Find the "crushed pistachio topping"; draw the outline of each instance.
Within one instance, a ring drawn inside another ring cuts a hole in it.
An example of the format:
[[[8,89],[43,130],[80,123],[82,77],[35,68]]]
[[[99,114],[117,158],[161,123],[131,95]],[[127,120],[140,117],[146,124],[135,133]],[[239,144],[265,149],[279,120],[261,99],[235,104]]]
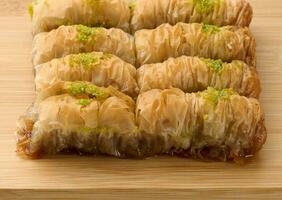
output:
[[[111,58],[111,56],[110,54],[98,53],[81,53],[79,54],[75,54],[70,56],[70,66],[73,67],[78,67],[82,66],[86,69],[91,69],[96,66],[100,64],[102,60],[105,60]]]
[[[242,70],[243,66],[243,63],[240,61],[236,60],[232,61],[233,62],[229,64],[225,62],[224,63],[221,59],[213,60],[215,59],[200,58],[200,60],[204,62],[207,66],[209,68],[213,71],[220,74],[221,73],[222,73],[224,69],[231,68],[233,71],[236,67],[237,68],[240,70]]]
[[[93,41],[94,38],[93,37],[99,33],[100,31],[101,33],[102,28],[92,28],[82,25],[78,25],[77,24],[76,29],[78,33],[77,36],[77,40],[81,42],[89,42]]]
[[[84,107],[85,107],[91,104],[93,100],[91,99],[80,99],[78,102],[78,104]]]
[[[96,86],[92,84],[90,84],[89,86],[88,84],[88,88],[87,86],[85,92],[90,95],[98,98],[105,98],[109,95],[107,94]]]
[[[215,105],[217,105],[220,100],[228,100],[232,95],[236,95],[237,93],[232,89],[227,89],[217,90],[211,87],[208,87],[208,89],[200,93],[201,96],[206,100],[213,103]]]
[[[201,59],[209,68],[215,72],[219,73],[223,70],[224,66],[228,63],[225,63],[220,59],[215,60],[211,59],[209,59],[201,58]]]
[[[206,24],[202,24],[202,32],[205,33],[209,33],[213,34],[219,32],[220,32],[220,28],[218,26]]]
[[[198,13],[208,14],[209,13],[213,11],[215,6],[216,5],[218,4],[220,0],[193,0],[193,3],[195,8]]]
[[[72,82],[68,87],[68,93],[73,96],[87,95],[91,97],[98,98],[107,98],[108,96],[108,95],[105,91],[93,84],[91,84],[84,82]]]

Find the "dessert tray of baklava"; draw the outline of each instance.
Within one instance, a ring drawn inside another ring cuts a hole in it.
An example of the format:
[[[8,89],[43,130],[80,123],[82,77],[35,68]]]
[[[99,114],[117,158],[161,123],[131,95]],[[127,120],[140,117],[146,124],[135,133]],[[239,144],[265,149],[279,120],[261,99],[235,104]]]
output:
[[[105,155],[130,159],[143,159],[153,156],[168,155],[203,160],[239,162],[249,159],[258,153],[266,141],[267,134],[264,122],[264,115],[259,99],[261,91],[260,79],[256,67],[256,43],[249,27],[252,21],[253,11],[251,5],[245,0],[36,0],[28,7],[31,16],[33,41],[31,54],[35,77],[36,99],[18,121],[16,133],[18,154],[31,159],[37,159],[51,154],[70,153],[82,155]]]

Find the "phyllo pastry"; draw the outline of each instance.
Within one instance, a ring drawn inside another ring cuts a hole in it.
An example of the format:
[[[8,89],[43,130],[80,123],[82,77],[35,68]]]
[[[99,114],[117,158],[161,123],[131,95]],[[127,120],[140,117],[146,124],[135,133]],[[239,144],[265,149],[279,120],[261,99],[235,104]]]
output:
[[[177,58],[171,58],[162,63],[150,64],[144,65],[137,70],[137,79],[140,90],[141,93],[153,89],[161,89],[178,88],[188,93],[200,91],[207,89],[209,87],[213,87],[217,89],[231,88],[241,95],[244,96],[258,98],[261,91],[260,82],[258,74],[255,68],[241,61],[235,60],[230,63],[222,62],[223,61],[196,57],[181,56]]]
[[[166,152],[204,159],[227,160],[232,160],[237,161],[252,156],[261,149],[266,139],[266,131],[264,123],[264,116],[259,103],[257,99],[240,96],[231,89],[217,90],[209,87],[206,91],[195,93],[186,94],[182,91],[178,89],[157,90],[157,89],[151,90],[140,95],[137,101],[136,116],[140,134],[144,136],[140,143],[140,152],[144,152],[150,155],[151,152],[155,153]]]
[[[74,54],[61,58],[57,59],[53,59],[52,61],[36,66],[36,76],[35,80],[36,90],[39,92],[61,81],[84,81],[91,82],[98,86],[105,87],[112,86],[122,92],[127,94],[131,96],[136,96],[139,92],[136,80],[136,68],[130,64],[122,60],[114,55],[101,52],[93,52],[89,53]]]
[[[130,144],[134,145],[129,141],[132,137],[134,142],[134,134],[137,130],[134,116],[135,103],[130,97],[123,94],[111,87],[107,88],[101,88],[89,83],[83,82],[74,82],[61,85],[60,95],[56,96],[52,96],[52,91],[44,94],[44,98],[37,99],[36,103],[30,107],[26,114],[20,118],[17,132],[18,140],[18,151],[27,155],[32,158],[38,158],[45,154],[54,154],[58,152],[73,150],[84,153],[100,153],[117,156],[121,156],[124,147],[126,150],[126,154],[130,155],[129,148],[125,148]],[[53,94],[59,91],[55,88]]]
[[[179,89],[151,90],[140,95],[137,100],[136,106],[131,98],[117,91],[111,87],[107,88],[102,88],[83,82],[63,83],[60,87],[61,95],[51,96],[59,91],[56,87],[53,92],[46,92],[28,111],[25,115],[20,118],[17,131],[18,141],[18,151],[34,158],[46,154],[73,150],[85,153],[101,153],[121,157],[131,157],[142,158],[162,154],[172,154],[200,158],[200,159],[231,160],[237,161],[254,155],[260,150],[266,139],[266,130],[264,124],[264,117],[258,100],[240,96],[231,89],[217,90],[210,88],[203,92],[186,94]]]
[[[96,51],[113,54],[119,57],[125,61],[129,63],[135,65],[134,37],[129,34],[119,29],[115,28],[107,29],[99,27],[100,28],[92,28],[81,25],[76,25],[72,26],[62,26],[57,29],[47,33],[46,32],[36,35],[33,42],[33,62],[34,66],[50,61],[55,58],[59,58],[70,54],[83,53],[91,52]]]
[[[62,25],[68,25],[81,24],[93,27],[101,26],[109,28],[113,27],[122,29],[127,32],[129,32],[130,11],[127,0],[37,0],[32,3],[29,8],[30,14],[32,18],[33,28],[33,34],[37,34],[41,32],[47,32],[57,28]]]
[[[164,23],[168,23],[173,25],[179,22],[192,23],[197,22],[201,22],[221,26],[230,25],[234,25],[244,27],[249,25],[252,19],[253,12],[251,7],[249,3],[245,0],[132,0],[131,7],[133,11],[131,23],[132,32],[143,29],[152,29]]]
[[[164,61],[171,57],[178,57],[183,55],[204,57],[214,59],[220,59],[225,62],[230,62],[233,60],[241,60],[252,66],[256,66],[255,59],[255,40],[248,28],[243,28],[232,26],[219,27],[212,25],[192,23],[194,24],[177,23],[174,27],[168,24],[164,24],[153,30],[140,30],[135,33],[135,41],[137,61],[138,65],[155,63]]]

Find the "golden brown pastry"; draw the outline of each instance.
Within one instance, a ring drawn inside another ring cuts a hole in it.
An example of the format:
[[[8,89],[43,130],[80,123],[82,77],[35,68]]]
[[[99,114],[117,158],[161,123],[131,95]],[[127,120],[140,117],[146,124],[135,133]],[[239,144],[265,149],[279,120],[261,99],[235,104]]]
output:
[[[245,0],[136,0],[131,3],[131,7],[133,11],[131,23],[131,28],[133,32],[143,29],[153,29],[164,23],[168,23],[173,25],[179,22],[192,23],[197,22],[201,22],[220,26],[231,25],[241,26],[242,27],[249,26],[250,22],[251,22],[253,13],[250,4]]]
[[[129,32],[130,11],[127,0],[37,0],[32,3],[29,8],[30,13],[32,17],[33,30],[33,34],[35,35],[41,32],[47,32],[57,28],[62,25],[68,25],[81,24],[89,26],[94,27],[102,26],[107,28],[111,28],[113,27],[122,29],[127,32]]]
[[[34,66],[50,61],[55,58],[59,58],[70,54],[83,53],[91,52],[96,51],[113,54],[119,57],[125,61],[131,64],[135,65],[134,39],[132,36],[126,33],[119,29],[113,28],[109,29],[101,28],[91,28],[81,25],[76,25],[74,26],[62,26],[57,29],[52,31],[48,33],[41,33],[35,36],[33,44],[33,62]]]
[[[179,23],[174,26],[168,24],[164,24],[153,30],[140,30],[135,33],[135,40],[137,63],[139,65],[155,63],[164,61],[171,57],[178,57],[183,55],[204,57],[214,59],[220,59],[226,62],[230,62],[233,60],[241,60],[250,65],[255,66],[255,47],[256,49],[255,40],[248,28],[241,28],[234,26],[219,27],[211,25],[193,23],[195,24],[189,24]]]
[[[242,158],[250,157],[260,150],[266,139],[266,131],[264,123],[264,116],[258,100],[237,95],[232,89],[216,90],[209,87],[206,91],[197,93],[186,94],[178,89],[157,90],[157,89],[151,90],[140,95],[137,101],[136,115],[137,123],[141,136],[144,136],[140,143],[140,151],[150,155],[156,153],[173,152],[192,157],[225,160],[239,160]]]
[[[259,98],[261,90],[259,78],[258,74],[255,68],[244,63],[244,62],[236,60],[229,63],[222,62],[221,60],[216,60],[194,57],[181,56],[177,58],[170,58],[166,61],[162,63],[150,64],[144,65],[137,70],[137,79],[140,90],[141,93],[153,89],[161,89],[178,88],[188,93],[200,91],[204,90],[208,87],[213,87],[217,89],[232,88],[241,95],[249,97]]]
[[[139,92],[136,80],[136,71],[135,67],[127,63],[116,56],[111,54],[107,54],[102,52],[92,52],[90,53],[73,54],[62,58],[52,60],[52,61],[36,66],[36,75],[35,82],[37,91],[39,92],[61,81],[87,81],[92,83],[98,86],[107,87],[111,85],[120,91],[125,93],[131,96],[136,96]]]
[[[85,82],[76,82],[72,83],[65,83],[60,92],[65,93],[58,96],[52,96],[52,92],[46,94],[44,98],[38,100],[19,121],[17,132],[18,138],[18,151],[32,157],[36,157],[48,153],[55,153],[67,150],[76,150],[89,153],[102,153],[122,157],[143,157],[167,153],[172,153],[204,159],[231,160],[238,160],[252,156],[260,150],[266,139],[266,130],[264,124],[264,117],[258,100],[240,96],[231,89],[217,90],[209,87],[205,92],[186,94],[178,89],[172,89],[162,90],[154,89],[140,95],[137,100],[136,106],[131,98],[118,92],[112,88],[101,88]]]
[[[102,153],[117,156],[121,156],[123,150],[126,146],[128,156],[130,153],[128,150],[131,141],[126,141],[131,139],[136,129],[134,112],[135,106],[135,102],[129,97],[119,92],[112,87],[106,88],[101,88],[89,83],[83,82],[74,82],[72,83],[65,83],[61,88],[60,95],[56,96],[52,96],[52,91],[46,92],[45,90],[44,98],[38,100],[28,111],[26,115],[20,118],[19,123],[19,128],[17,132],[18,140],[18,151],[27,155],[33,158],[37,158],[45,154],[52,154],[63,151],[74,150],[86,153]],[[53,89],[53,94],[58,92],[58,87]]]

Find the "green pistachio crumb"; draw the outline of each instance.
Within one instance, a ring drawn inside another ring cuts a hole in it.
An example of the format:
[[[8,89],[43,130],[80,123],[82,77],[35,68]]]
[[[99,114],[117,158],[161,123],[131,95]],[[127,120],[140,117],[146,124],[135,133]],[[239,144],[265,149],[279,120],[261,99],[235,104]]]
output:
[[[227,89],[217,90],[211,87],[208,88],[208,89],[200,93],[201,96],[206,100],[214,104],[215,105],[217,105],[220,100],[229,100],[232,95],[236,95],[237,93],[232,89]]]
[[[78,102],[78,104],[85,107],[86,106],[87,106],[91,104],[93,100],[91,99],[80,99]]]
[[[221,71],[223,70],[225,65],[227,64],[225,63],[220,59],[215,60],[211,59],[209,59],[201,58],[202,61],[212,70],[217,73],[223,72]]]
[[[101,98],[107,98],[108,96],[108,94],[107,94],[96,86],[92,84],[89,84],[85,91],[88,95],[90,95],[94,97]]]
[[[108,94],[100,88],[93,84],[88,83],[84,82],[72,82],[68,87],[67,91],[68,91],[69,94],[73,96],[88,95],[92,98],[107,98],[108,96]]]
[[[75,83],[71,83],[68,88],[68,91],[71,95],[76,96],[84,94],[87,86],[87,84],[83,82],[73,82]]]
[[[208,68],[209,68],[213,71],[220,74],[226,69],[236,70],[236,68],[242,71],[243,69],[243,65],[242,61],[235,60],[230,63],[223,62],[221,59],[217,59],[217,60],[212,59],[200,58],[200,60],[206,64]]]
[[[206,24],[202,24],[202,32],[205,33],[211,33],[212,34],[220,32],[220,28],[218,26]]]
[[[218,4],[220,0],[193,0],[193,3],[195,8],[198,13],[208,14],[212,12],[214,9],[215,5],[217,5]]]
[[[94,40],[94,38],[93,37],[99,33],[102,29],[100,28],[92,28],[82,25],[77,25],[76,28],[77,32],[78,32],[77,36],[77,40],[81,42],[90,42]]]
[[[79,67],[81,66],[85,68],[86,69],[91,69],[96,66],[100,64],[102,60],[105,60],[110,58],[111,56],[110,54],[98,53],[94,52],[92,53],[85,53],[75,54],[70,56],[70,66],[73,67]]]

